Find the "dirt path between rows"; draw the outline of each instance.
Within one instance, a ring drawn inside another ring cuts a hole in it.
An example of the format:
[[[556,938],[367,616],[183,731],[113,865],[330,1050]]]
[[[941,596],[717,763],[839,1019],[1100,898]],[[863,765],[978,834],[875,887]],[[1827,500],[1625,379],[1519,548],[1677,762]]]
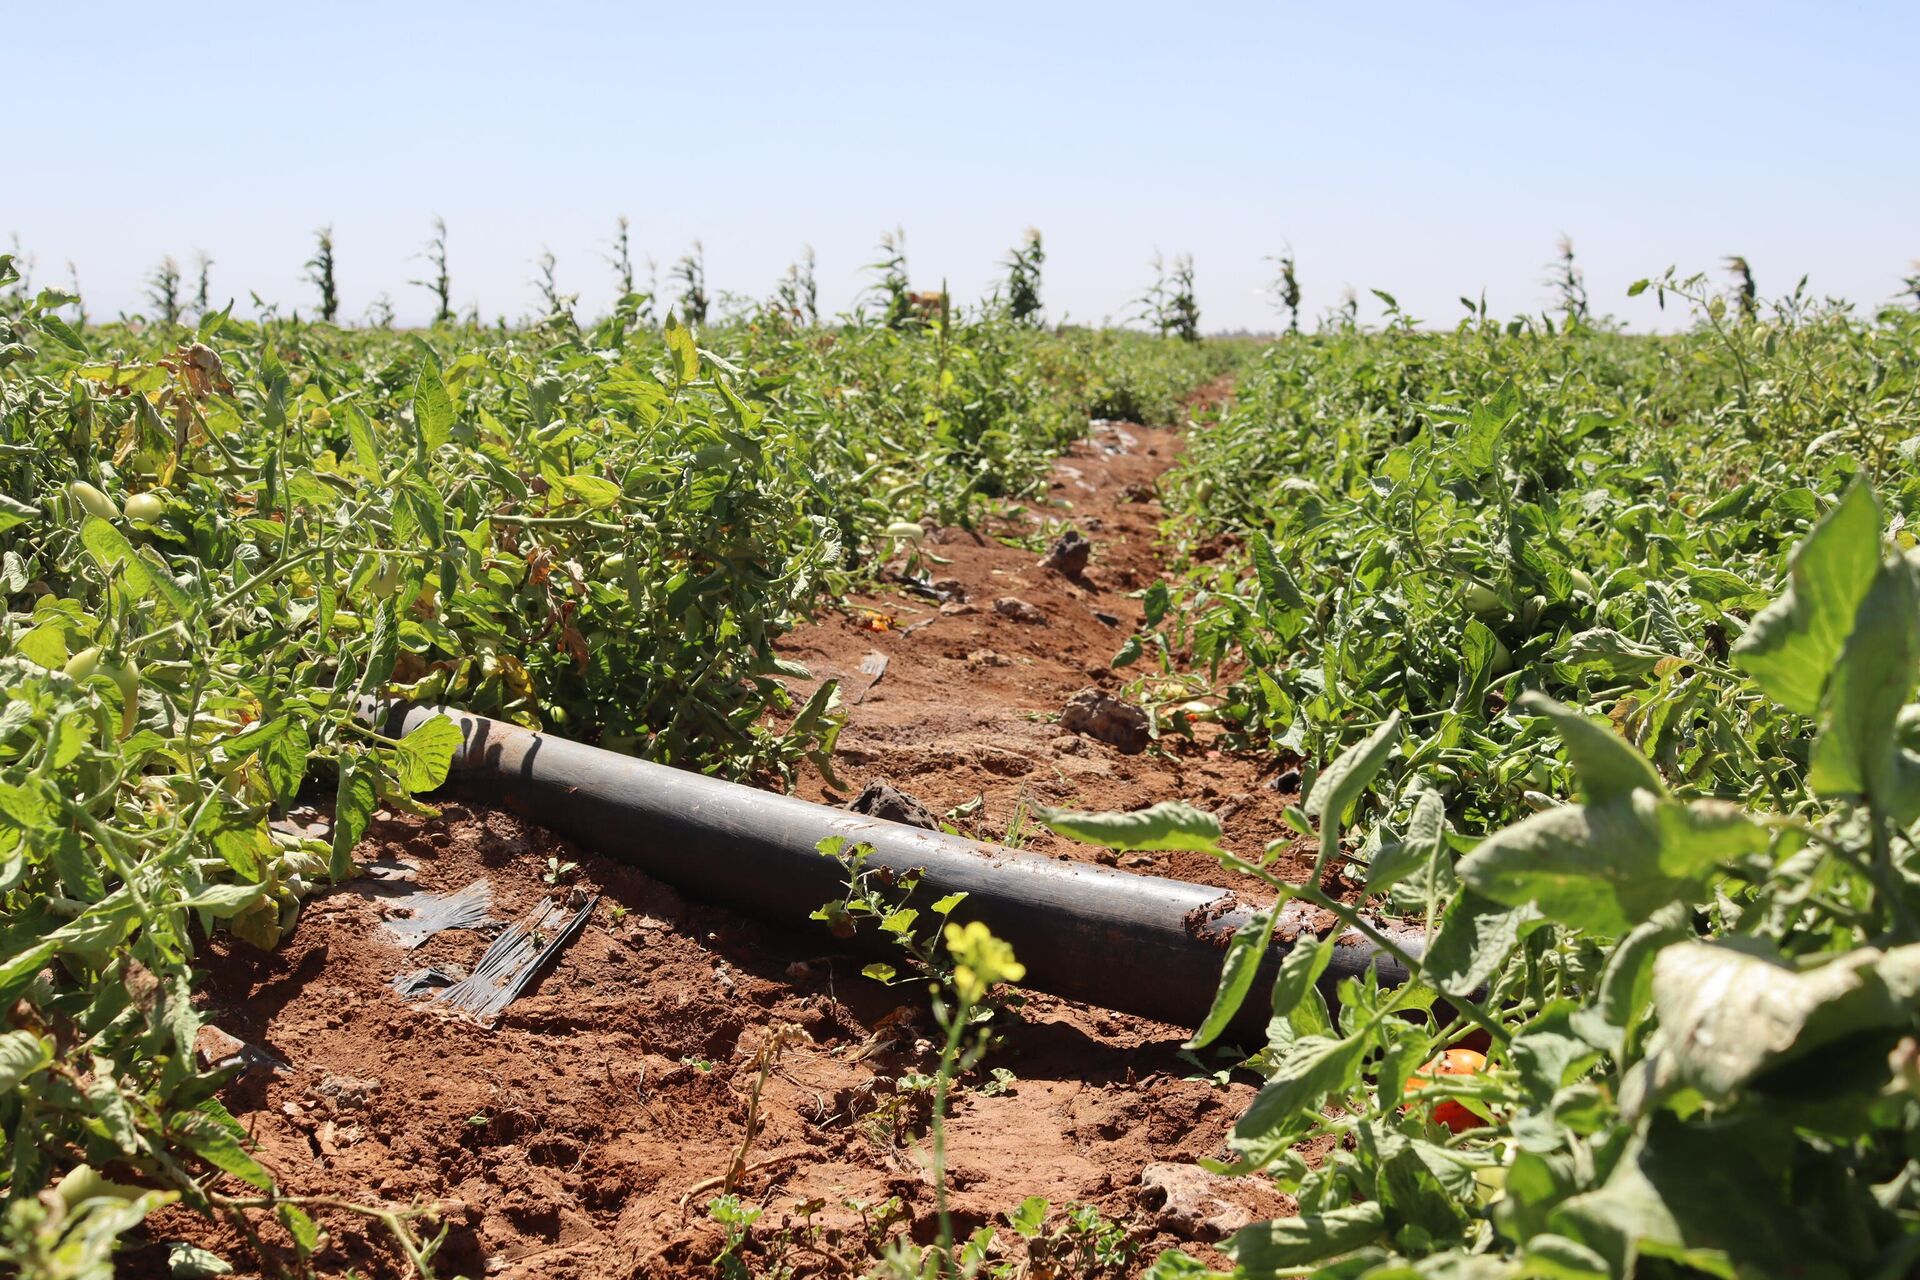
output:
[[[741,1201],[763,1212],[741,1254],[750,1275],[850,1276],[868,1273],[890,1234],[929,1240],[935,1227],[925,1139],[934,1051],[920,992],[868,982],[822,931],[771,928],[701,903],[467,797],[435,820],[383,817],[359,853],[376,872],[313,901],[290,941],[266,957],[217,938],[206,957],[205,1013],[255,1060],[225,1093],[267,1166],[290,1192],[384,1204],[441,1203],[450,1226],[439,1274],[545,1277],[740,1275],[715,1267],[726,1238],[705,1207],[743,1136],[758,1053],[778,1027],[800,1029],[767,1076]],[[1122,808],[1182,797],[1225,812],[1229,844],[1251,850],[1283,832],[1275,763],[1221,753],[1201,738],[1135,754],[1061,728],[1057,713],[1078,690],[1123,691],[1108,663],[1140,614],[1136,593],[1158,578],[1156,482],[1179,450],[1178,432],[1106,424],[1059,462],[1048,503],[981,539],[953,530],[929,539],[933,577],[958,584],[948,607],[905,593],[864,597],[789,636],[782,650],[859,697],[840,742],[839,773],[851,789],[883,775],[940,814],[981,798],[960,829],[1060,856],[1096,857],[1018,821],[1027,803]],[[958,1228],[998,1225],[1006,1258],[1032,1263],[1031,1275],[1129,1275],[1175,1243],[1198,1253],[1242,1221],[1288,1211],[1267,1186],[1195,1174],[1193,1160],[1219,1155],[1254,1086],[1180,1054],[1181,1029],[1036,994],[1005,1020],[1004,1041],[954,1099],[949,1175]],[[484,876],[497,919],[511,920],[546,896],[604,895],[591,921],[548,976],[489,1030],[401,998],[390,981],[420,966],[471,967],[487,942],[479,931],[448,930],[408,954],[384,930],[400,893],[453,890]],[[320,1274],[406,1275],[379,1225],[338,1211],[319,1214],[331,1237],[316,1265]],[[1036,567],[1036,552],[998,539],[1041,536],[1068,519],[1095,544],[1090,566],[1074,578]],[[153,1222],[154,1239],[189,1238],[239,1262],[247,1255],[233,1231],[172,1209]],[[1130,868],[1224,884],[1211,859],[1151,853],[1121,861]],[[1050,1201],[1047,1238],[1031,1247],[1004,1230],[1004,1215],[1037,1194]],[[1068,1205],[1092,1205],[1114,1228],[1067,1229]],[[799,786],[810,799],[844,800],[815,775]],[[861,661],[876,651],[889,660],[872,688]],[[1043,620],[1023,621],[995,601],[1020,599]],[[136,1261],[162,1275],[157,1246]]]
[[[800,628],[779,647],[823,678],[837,678],[850,703],[848,725],[839,738],[834,769],[852,792],[875,778],[890,781],[971,837],[1005,843],[1010,836],[1034,851],[1077,857],[1097,856],[1023,819],[1034,804],[1090,809],[1131,809],[1168,799],[1185,799],[1222,815],[1230,848],[1251,854],[1287,831],[1280,814],[1293,795],[1273,787],[1283,771],[1279,761],[1229,754],[1210,746],[1212,727],[1198,724],[1193,739],[1169,734],[1150,751],[1131,754],[1061,726],[1059,716],[1069,700],[1087,689],[1118,697],[1150,664],[1115,670],[1111,661],[1142,618],[1141,592],[1165,576],[1157,534],[1164,515],[1156,486],[1181,449],[1178,430],[1101,423],[1056,466],[1048,499],[1019,521],[990,526],[987,537],[956,528],[932,531],[924,550],[947,563],[926,565],[925,575],[957,596],[945,604],[903,593],[852,598],[846,614]],[[1226,886],[1234,880],[1204,853],[1125,854],[1116,864],[1131,870]],[[1050,532],[1071,527],[1093,544],[1087,569],[1073,576],[1038,565]],[[833,804],[848,799],[816,774],[803,779],[798,793]],[[877,683],[861,666],[874,653],[888,660]],[[954,811],[979,799],[979,812]]]

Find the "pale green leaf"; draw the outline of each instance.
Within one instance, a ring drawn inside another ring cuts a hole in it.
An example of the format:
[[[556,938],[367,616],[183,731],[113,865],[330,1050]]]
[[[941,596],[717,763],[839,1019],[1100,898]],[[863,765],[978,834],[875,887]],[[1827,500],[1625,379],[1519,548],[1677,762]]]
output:
[[[1267,1276],[1347,1253],[1384,1237],[1387,1232],[1385,1213],[1380,1204],[1368,1202],[1311,1215],[1260,1222],[1240,1229],[1220,1247],[1237,1265],[1236,1274],[1251,1277]]]
[[[1184,1047],[1191,1050],[1202,1048],[1212,1043],[1228,1026],[1244,1001],[1268,949],[1278,910],[1270,909],[1258,913],[1235,931],[1229,942],[1219,984],[1211,1007],[1201,1025]]]
[[[407,791],[417,794],[435,789],[445,782],[451,763],[462,742],[462,735],[457,723],[444,716],[434,716],[400,740],[395,750],[398,779]]]
[[[0,1096],[8,1093],[24,1080],[52,1063],[53,1055],[50,1043],[29,1030],[11,1030],[0,1034]]]
[[[1122,851],[1151,850],[1190,850],[1218,853],[1221,829],[1218,821],[1212,814],[1180,801],[1163,801],[1145,809],[1126,812],[1079,812],[1042,807],[1035,812],[1041,822],[1057,833],[1083,842]]]
[[[1863,483],[1853,486],[1792,555],[1787,592],[1755,618],[1733,647],[1733,661],[1752,676],[1768,694],[1791,710],[1810,715],[1816,712],[1827,676],[1854,624],[1854,615],[1880,568],[1880,511],[1871,489]]]
[[[414,419],[424,448],[430,452],[449,442],[456,420],[456,412],[439,370],[430,360],[423,360],[416,381],[413,398]]]

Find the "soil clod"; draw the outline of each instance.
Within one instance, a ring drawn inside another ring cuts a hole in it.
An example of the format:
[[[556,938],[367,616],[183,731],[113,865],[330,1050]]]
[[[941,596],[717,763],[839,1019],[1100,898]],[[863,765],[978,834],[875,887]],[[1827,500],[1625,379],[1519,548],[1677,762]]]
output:
[[[1092,550],[1092,543],[1076,530],[1070,529],[1061,534],[1038,563],[1038,567],[1056,571],[1069,578],[1078,578],[1083,574],[1089,562]]]
[[[851,811],[888,821],[901,823],[928,830],[939,830],[939,821],[931,811],[912,796],[894,787],[886,779],[876,778],[867,783],[861,792],[847,806]]]
[[[1060,718],[1061,728],[1106,742],[1125,754],[1138,754],[1145,750],[1150,740],[1150,724],[1144,709],[1090,688],[1076,693],[1064,706]]]
[[[1043,611],[1031,604],[1016,597],[1008,596],[995,599],[993,607],[995,612],[1014,621],[1029,625],[1046,625],[1047,617]]]

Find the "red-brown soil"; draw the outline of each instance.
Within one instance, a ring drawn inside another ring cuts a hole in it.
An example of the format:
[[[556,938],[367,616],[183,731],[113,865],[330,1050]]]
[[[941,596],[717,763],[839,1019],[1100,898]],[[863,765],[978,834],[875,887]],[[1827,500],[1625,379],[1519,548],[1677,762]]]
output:
[[[1151,674],[1150,659],[1116,670],[1110,663],[1142,617],[1140,593],[1164,576],[1156,535],[1163,513],[1155,487],[1181,447],[1178,431],[1116,424],[1100,426],[1057,464],[1048,502],[979,536],[961,529],[935,530],[924,549],[947,562],[923,568],[935,582],[959,581],[966,601],[945,605],[903,593],[853,597],[843,615],[800,628],[780,646],[821,678],[837,678],[849,701],[868,685],[861,661],[875,651],[888,657],[884,675],[850,711],[835,757],[835,772],[852,792],[874,777],[886,778],[940,815],[983,796],[982,811],[954,822],[964,834],[1000,842],[1015,828],[1029,849],[1075,857],[1110,857],[1056,837],[1021,816],[1035,804],[1088,809],[1131,809],[1168,799],[1186,799],[1223,817],[1228,848],[1251,854],[1290,831],[1280,817],[1293,792],[1273,789],[1282,762],[1227,754],[1210,745],[1213,727],[1198,723],[1193,740],[1170,734],[1147,753],[1127,755],[1101,742],[1064,731],[1055,721],[1067,699],[1085,688],[1122,696],[1129,681]],[[1118,866],[1205,883],[1233,885],[1235,878],[1204,853],[1125,854]],[[1038,566],[1039,551],[1000,540],[1018,535],[1044,548],[1051,532],[1072,526],[1094,543],[1092,562],[1077,579]],[[846,797],[815,774],[802,779],[798,794],[836,804]],[[1044,622],[1021,621],[997,611],[994,602],[1010,597],[1035,607]]]
[[[437,1274],[562,1277],[714,1275],[725,1236],[705,1208],[744,1135],[758,1054],[778,1028],[799,1029],[768,1073],[740,1200],[764,1211],[742,1253],[750,1275],[865,1275],[890,1235],[929,1240],[935,1228],[924,1085],[937,1060],[920,991],[866,981],[824,932],[797,919],[789,930],[749,922],[464,798],[435,819],[382,818],[359,853],[422,888],[446,891],[487,876],[501,920],[573,888],[605,894],[585,931],[493,1030],[400,998],[389,980],[425,964],[471,966],[486,943],[478,932],[446,931],[409,955],[383,936],[394,883],[366,877],[309,902],[294,936],[271,956],[216,939],[205,957],[208,1020],[287,1065],[236,1079],[225,1098],[285,1190],[379,1205],[439,1204],[450,1229]],[[1180,739],[1131,756],[1053,723],[1065,699],[1084,687],[1124,694],[1127,677],[1107,665],[1140,614],[1135,593],[1157,580],[1155,483],[1179,446],[1172,430],[1104,428],[1062,460],[1048,506],[974,536],[949,530],[929,541],[934,579],[958,579],[972,608],[946,612],[909,594],[868,596],[788,637],[783,650],[856,695],[867,681],[860,660],[876,649],[890,659],[884,676],[850,711],[837,766],[850,789],[882,775],[939,812],[985,797],[962,830],[1002,840],[1024,802],[1112,808],[1182,797],[1226,813],[1229,844],[1251,851],[1281,833],[1282,795],[1265,785],[1279,767]],[[1251,1179],[1177,1189],[1197,1158],[1217,1155],[1255,1085],[1179,1054],[1187,1030],[1035,994],[1001,1018],[1003,1041],[956,1093],[948,1140],[952,1206],[959,1230],[996,1224],[1007,1259],[1032,1261],[1031,1275],[1129,1274],[1175,1244],[1207,1258],[1207,1241],[1237,1222],[1287,1211],[1284,1198]],[[1034,1194],[1049,1199],[1056,1229],[1069,1203],[1093,1205],[1128,1239],[1131,1260],[1101,1271],[1085,1257],[1045,1261],[1072,1239],[1033,1249],[1006,1231],[1003,1216]],[[379,1224],[336,1209],[317,1214],[331,1238],[315,1265],[320,1274],[406,1275],[408,1269]],[[1069,520],[1096,544],[1091,564],[1078,581],[1036,567],[1037,553],[991,536],[1034,535]],[[235,1230],[170,1209],[151,1224],[154,1239],[187,1238],[255,1268]],[[1227,884],[1203,856],[1147,854],[1122,861],[1143,870]],[[1028,847],[1065,856],[1097,857],[1025,824]],[[1046,622],[1019,622],[993,610],[1008,595],[1034,606]],[[842,798],[812,775],[798,789],[810,798]],[[270,1248],[287,1237],[256,1215]],[[895,625],[871,631],[869,609]]]

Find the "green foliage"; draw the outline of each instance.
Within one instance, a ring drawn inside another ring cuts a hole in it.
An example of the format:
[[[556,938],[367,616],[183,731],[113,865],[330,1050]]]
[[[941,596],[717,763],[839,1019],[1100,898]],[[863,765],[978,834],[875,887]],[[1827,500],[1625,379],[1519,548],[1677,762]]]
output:
[[[1145,295],[1139,301],[1141,315],[1160,335],[1176,337],[1188,342],[1199,342],[1199,312],[1195,290],[1193,261],[1190,254],[1179,255],[1169,264],[1157,253],[1152,261],[1155,278]]]
[[[1157,663],[1140,690],[1205,681],[1231,742],[1299,760],[1322,857],[1434,930],[1424,956],[1389,948],[1415,976],[1398,992],[1348,978],[1328,1006],[1313,987],[1324,946],[1296,945],[1281,962],[1267,1044],[1252,1060],[1266,1082],[1231,1139],[1242,1170],[1266,1169],[1299,1201],[1298,1216],[1246,1228],[1225,1246],[1240,1278],[1315,1273],[1361,1276],[1907,1275],[1920,1259],[1920,769],[1920,559],[1909,526],[1920,498],[1905,442],[1920,428],[1920,324],[1894,309],[1870,320],[1788,299],[1774,322],[1669,273],[1657,287],[1697,308],[1700,326],[1674,338],[1628,338],[1595,325],[1568,296],[1567,325],[1473,319],[1451,334],[1343,329],[1269,348],[1222,420],[1193,439],[1176,485],[1189,547],[1236,547],[1222,560],[1194,555],[1125,651]],[[1271,925],[1259,918],[1232,941],[1202,1043],[1248,998]],[[1224,863],[1369,933],[1367,917],[1272,869],[1215,850]],[[1415,1069],[1463,1041],[1485,1046],[1485,1069],[1413,1081]],[[1080,817],[1064,829],[1124,845],[1147,818]],[[1206,1274],[1198,1263],[1170,1253],[1158,1274]],[[1434,1124],[1443,1099],[1481,1123]]]
[[[105,1274],[114,1238],[171,1197],[209,1213],[270,1215],[307,1252],[319,1241],[302,1204],[377,1218],[421,1266],[435,1245],[413,1239],[410,1212],[287,1198],[274,1189],[216,1096],[225,1078],[195,1065],[194,948],[214,929],[267,949],[287,934],[313,888],[354,874],[353,849],[379,807],[421,811],[462,746],[452,722],[434,719],[395,741],[355,717],[359,698],[447,702],[685,767],[736,777],[781,777],[810,755],[825,764],[841,720],[832,681],[798,697],[773,643],[788,627],[885,563],[901,522],[977,519],[993,501],[1029,493],[1108,387],[1133,385],[1168,409],[1214,355],[1140,337],[1052,336],[990,315],[930,331],[642,328],[634,300],[587,328],[562,308],[530,330],[478,333],[447,315],[444,227],[428,258],[441,322],[424,334],[202,315],[193,334],[152,326],[73,329],[55,314],[74,299],[51,289],[0,300],[0,994],[0,1126],[6,1131],[0,1261],[57,1274]],[[335,831],[322,843],[270,826],[306,786],[335,792]],[[71,1170],[111,1167],[132,1195],[49,1200]]]
[[[1006,303],[1009,316],[1015,323],[1038,324],[1042,305],[1040,295],[1041,271],[1045,257],[1039,230],[1029,228],[1021,244],[1010,250],[1004,265],[1007,270]]]

